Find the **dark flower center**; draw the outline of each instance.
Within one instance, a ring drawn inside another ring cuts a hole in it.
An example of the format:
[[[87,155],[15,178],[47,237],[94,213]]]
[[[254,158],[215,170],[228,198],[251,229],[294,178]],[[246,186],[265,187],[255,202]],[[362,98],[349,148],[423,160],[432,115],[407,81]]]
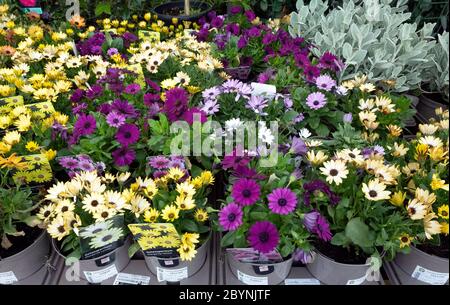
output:
[[[102,218],[107,218],[109,215],[109,213],[105,211],[106,212],[102,212],[101,214]]]
[[[86,129],[90,128],[91,127],[91,123],[89,122],[85,122],[84,127]]]
[[[319,105],[319,101],[315,100],[313,103],[314,106],[315,104],[315,106]]]
[[[242,194],[245,198],[249,198],[251,195],[251,191],[247,189],[243,190]]]
[[[48,216],[50,216],[51,212],[49,211],[45,211],[43,215],[46,219]]]
[[[373,198],[376,197],[377,197],[377,192],[373,190],[370,190],[369,192],[369,196]]]
[[[66,206],[65,206],[61,209],[61,213],[62,211],[63,213],[68,211],[70,209]]]
[[[60,226],[59,225],[58,230],[60,233],[64,233],[65,231],[65,227],[64,226]]]
[[[131,138],[131,133],[127,131],[127,132],[124,133],[124,137],[128,139]]]
[[[259,240],[263,243],[264,243],[268,242],[269,238],[269,236],[268,232],[262,232],[260,233],[259,234]]]
[[[337,176],[338,175],[338,171],[335,169],[331,169],[330,171],[330,175],[333,176]]]
[[[227,218],[229,222],[230,221],[231,222],[235,221],[236,217],[237,216],[233,213],[230,213]]]
[[[171,212],[168,216],[168,218],[174,218],[175,215],[172,213]]]
[[[408,210],[411,215],[412,213],[412,215],[416,214],[416,209],[414,208],[409,208],[409,210]]]
[[[287,202],[288,201],[284,198],[280,198],[278,201],[278,205],[282,207],[286,206]]]
[[[405,243],[409,241],[408,237],[405,236],[401,238],[401,241]]]
[[[94,230],[93,229],[92,234],[96,234],[102,231],[102,229],[98,228]]]
[[[349,155],[351,158],[355,158],[356,157],[353,153],[349,153]]]
[[[97,200],[93,200],[91,203],[91,206],[95,207],[99,205],[99,202]]]
[[[112,239],[112,235],[107,235],[103,237],[102,240],[104,242],[106,242]]]
[[[448,212],[446,211],[442,211],[441,214],[442,216],[447,217],[448,216]]]

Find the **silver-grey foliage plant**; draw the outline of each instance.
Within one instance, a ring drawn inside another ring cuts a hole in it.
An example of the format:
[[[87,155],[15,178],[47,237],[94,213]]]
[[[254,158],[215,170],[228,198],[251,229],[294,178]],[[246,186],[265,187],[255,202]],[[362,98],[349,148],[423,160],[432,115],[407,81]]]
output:
[[[407,22],[411,14],[405,11],[407,0],[398,0],[395,5],[391,6],[392,0],[345,0],[342,6],[335,9],[330,9],[326,0],[311,0],[307,6],[302,0],[298,0],[296,5],[298,13],[292,13],[290,31],[291,35],[303,37],[317,46],[313,51],[319,56],[326,51],[330,51],[344,60],[346,65],[340,76],[340,80],[350,79],[359,74],[366,74],[372,81],[389,80],[396,80],[395,91],[401,92],[419,88],[426,70],[436,67],[429,57],[436,42],[432,35],[434,24],[425,24],[421,29],[417,29],[417,24]]]

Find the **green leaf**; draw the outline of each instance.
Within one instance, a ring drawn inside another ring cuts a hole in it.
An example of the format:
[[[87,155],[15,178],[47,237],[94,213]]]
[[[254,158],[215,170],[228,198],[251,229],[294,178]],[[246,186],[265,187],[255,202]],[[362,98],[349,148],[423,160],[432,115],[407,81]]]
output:
[[[190,219],[186,219],[182,221],[182,224],[185,230],[188,231],[192,232],[196,232],[198,231],[198,227],[196,223],[192,220]]]
[[[229,231],[222,237],[221,241],[221,245],[222,247],[226,247],[231,245],[233,244],[236,237],[235,231]]]
[[[331,244],[338,246],[345,246],[351,243],[351,241],[343,232],[339,232],[334,235],[331,241]]]
[[[104,13],[110,15],[111,15],[111,4],[108,2],[102,2],[98,4],[97,5],[95,9],[95,16],[99,16]]]
[[[131,258],[141,249],[140,245],[136,242],[135,242],[129,247],[128,251],[128,255],[130,259]]]
[[[285,114],[283,116],[283,121],[289,122],[291,121],[298,116],[298,112],[292,110],[285,112]]]
[[[267,213],[261,212],[251,212],[250,215],[249,214],[251,220],[254,221],[263,220],[267,219]]]
[[[330,131],[326,125],[321,124],[316,128],[315,129],[315,130],[318,136],[323,137],[327,137],[329,135]]]
[[[369,247],[373,246],[373,240],[370,238],[371,236],[369,228],[359,217],[350,220],[347,225],[345,229],[345,235],[356,245],[363,247]]]
[[[308,119],[308,122],[311,128],[313,129],[317,129],[319,126],[320,122],[320,118],[318,117],[312,117]]]

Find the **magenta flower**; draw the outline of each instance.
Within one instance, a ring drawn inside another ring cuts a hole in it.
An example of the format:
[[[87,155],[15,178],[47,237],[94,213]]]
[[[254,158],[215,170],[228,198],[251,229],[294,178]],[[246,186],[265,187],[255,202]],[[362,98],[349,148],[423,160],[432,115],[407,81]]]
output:
[[[317,224],[318,216],[321,214],[316,211],[313,211],[305,214],[303,219],[303,223],[307,230],[311,232],[314,232],[317,226]]]
[[[297,198],[294,192],[293,192],[288,188],[278,188],[273,190],[271,194],[268,195],[269,207],[273,213],[282,215],[286,215],[294,211],[297,205]]]
[[[276,249],[278,245],[279,241],[279,234],[276,226],[272,223],[268,221],[259,221],[252,225],[249,230],[248,241],[251,247],[256,250],[262,253],[269,253]]]
[[[138,93],[141,89],[140,85],[138,84],[132,84],[128,85],[125,89],[124,92],[128,94],[132,94],[133,95]]]
[[[168,168],[170,161],[169,159],[163,156],[155,156],[150,158],[149,163],[150,166],[156,169],[164,169]]]
[[[238,14],[242,12],[242,7],[240,6],[232,6],[230,10],[230,12],[233,16],[234,15]]]
[[[316,110],[322,108],[326,105],[326,98],[324,94],[320,92],[317,92],[309,94],[306,100],[307,101],[306,103],[309,107],[311,109]]]
[[[317,86],[318,87],[326,91],[331,91],[336,85],[336,81],[333,79],[328,75],[322,75],[318,77],[317,77],[315,82]]]
[[[125,122],[125,118],[124,116],[113,111],[114,112],[111,112],[107,115],[106,120],[109,126],[117,128],[121,127]]]
[[[199,122],[202,124],[206,122],[207,120],[207,116],[205,112],[195,107],[193,108],[191,108],[184,112],[182,117],[189,125],[193,125],[194,121]]]
[[[92,162],[83,160],[85,161],[80,161],[79,166],[79,168],[80,170],[90,172],[95,170],[96,169],[92,163]]]
[[[260,186],[253,180],[249,179],[241,178],[233,185],[232,192],[232,196],[236,203],[244,206],[253,204],[260,199]]]
[[[337,64],[338,60],[336,56],[331,53],[327,51],[320,57],[319,61],[319,65],[321,68],[330,69],[336,71],[340,70],[339,69],[339,65]]]
[[[308,81],[313,82],[320,74],[320,69],[317,67],[309,64],[304,67],[304,73]]]
[[[125,147],[132,144],[136,143],[139,139],[140,134],[139,129],[136,125],[132,124],[124,124],[119,128],[115,138],[121,145]]]
[[[224,207],[223,207],[219,213],[219,222],[221,226],[224,230],[231,231],[238,229],[242,224],[243,212],[241,208],[241,207],[234,203],[231,203]]]
[[[112,152],[112,155],[114,159],[115,164],[120,167],[129,165],[135,160],[136,154],[134,150],[130,149],[127,147],[122,147]]]
[[[127,118],[132,118],[137,116],[137,112],[133,106],[128,101],[124,101],[117,99],[116,101],[115,99],[111,105],[111,109],[115,111],[120,114],[121,114]]]
[[[187,109],[188,107],[188,101],[189,97],[187,91],[181,88],[176,88],[166,91],[166,101],[163,110],[166,114],[169,120],[172,122],[179,120]]]
[[[74,133],[80,136],[89,135],[95,132],[96,128],[96,122],[95,117],[91,115],[81,114],[74,125]]]
[[[326,219],[326,218],[321,215],[318,215],[317,221],[317,225],[314,231],[314,233],[318,235],[323,241],[329,241],[332,239],[332,235],[330,229],[329,224]]]
[[[248,11],[244,11],[246,12],[244,13],[247,18],[247,19],[249,22],[253,21],[256,17],[255,13],[251,10],[246,10]]]

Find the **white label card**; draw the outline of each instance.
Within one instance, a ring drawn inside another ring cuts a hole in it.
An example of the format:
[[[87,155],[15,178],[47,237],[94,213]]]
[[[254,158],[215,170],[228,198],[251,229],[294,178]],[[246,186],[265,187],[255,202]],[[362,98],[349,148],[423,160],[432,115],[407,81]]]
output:
[[[116,277],[113,285],[149,285],[150,279],[150,277],[146,276],[133,274],[123,273],[119,273]]]
[[[356,279],[347,281],[347,284],[345,285],[361,285],[366,279],[366,275],[363,276],[363,277]]]
[[[118,273],[116,266],[114,264],[106,268],[96,271],[84,271],[85,276],[87,280],[91,283],[100,283],[107,279],[111,278],[112,277]]]
[[[318,280],[314,278],[295,278],[291,279],[286,279],[285,281],[285,285],[321,285],[319,280]]]
[[[433,271],[425,268],[419,265],[417,265],[412,275],[412,277],[420,281],[433,285],[444,285],[449,279],[449,273],[442,273]]]
[[[4,285],[8,285],[18,281],[17,277],[15,276],[14,272],[10,271],[8,272],[6,272],[0,273],[0,284]]]
[[[265,95],[272,96],[276,95],[276,87],[277,86],[259,83],[252,82],[254,83],[251,83],[252,90],[252,94],[255,95]]]
[[[187,267],[176,269],[168,269],[157,267],[157,276],[158,282],[168,281],[169,282],[178,282],[184,279],[188,278],[188,269]]]
[[[243,283],[249,285],[268,285],[268,277],[257,277],[249,275],[244,273],[239,270],[237,270],[238,275],[238,279]]]

